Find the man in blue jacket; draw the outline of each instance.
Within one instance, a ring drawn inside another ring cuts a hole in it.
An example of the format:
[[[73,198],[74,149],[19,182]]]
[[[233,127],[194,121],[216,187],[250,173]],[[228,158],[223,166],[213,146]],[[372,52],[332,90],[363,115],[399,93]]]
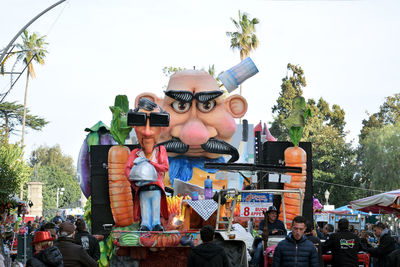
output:
[[[283,240],[279,242],[274,252],[272,267],[310,267],[319,267],[317,251],[313,243],[307,239],[304,235],[306,228],[306,220],[303,216],[298,216],[293,219],[292,224],[292,232]]]

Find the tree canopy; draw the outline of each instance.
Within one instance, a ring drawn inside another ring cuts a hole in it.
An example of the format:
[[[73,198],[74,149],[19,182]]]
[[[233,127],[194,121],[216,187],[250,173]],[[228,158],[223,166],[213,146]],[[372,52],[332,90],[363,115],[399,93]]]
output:
[[[22,124],[24,109],[23,105],[19,104],[15,102],[4,102],[0,104],[0,128],[4,130],[5,140],[9,139],[10,134],[14,134],[18,131],[17,128]],[[30,114],[29,109],[27,109],[26,120],[26,124],[29,128],[40,131],[44,127],[49,123],[44,118],[34,115]]]
[[[304,128],[302,141],[307,141],[312,143],[312,158],[314,182],[314,196],[320,199],[324,199],[324,194],[325,190],[331,191],[330,202],[336,205],[343,205],[354,199],[362,195],[362,191],[346,187],[340,187],[332,184],[340,184],[346,186],[350,186],[359,187],[359,182],[355,177],[357,162],[356,154],[351,143],[347,143],[345,138],[347,134],[344,130],[345,124],[345,111],[338,105],[331,105],[321,97],[317,102],[312,98],[307,100],[306,108],[311,110],[313,116],[308,119]],[[306,86],[306,81],[303,69],[299,66],[288,63],[287,67],[288,71],[287,76],[282,79],[281,91],[277,100],[277,104],[273,106],[272,110],[274,117],[270,131],[279,141],[289,141],[289,130],[285,125],[284,121],[292,112],[292,103],[294,98],[303,95],[303,90]]]
[[[361,180],[371,188],[386,191],[397,189],[400,187],[400,150],[398,149],[400,146],[400,121],[395,122],[397,123],[384,125],[380,128],[371,129],[368,134],[359,142],[362,147],[360,151],[360,157],[362,162],[361,167]]]
[[[242,13],[239,9],[238,14],[238,20],[231,18],[232,23],[233,23],[237,31],[233,32],[226,32],[226,35],[232,39],[230,39],[231,43],[230,47],[233,49],[238,49],[240,52],[240,59],[243,60],[250,55],[250,52],[256,49],[259,45],[259,41],[255,33],[256,31],[256,26],[260,21],[256,18],[250,18],[248,14],[244,12]]]
[[[44,214],[53,214],[56,208],[57,188],[65,188],[64,194],[59,197],[59,208],[63,208],[76,207],[80,205],[79,201],[80,199],[80,188],[76,176],[76,171],[71,157],[63,154],[59,145],[51,147],[41,146],[33,151],[32,152],[29,161],[30,164],[33,168],[33,172],[31,176],[31,181],[39,181],[43,183],[43,204]]]
[[[16,47],[21,50],[18,53],[18,59],[22,59],[28,68],[26,82],[24,100],[24,109],[22,121],[22,131],[21,142],[24,146],[24,140],[26,120],[27,106],[27,99],[28,91],[29,77],[35,78],[35,71],[33,66],[33,62],[36,62],[42,65],[45,63],[44,59],[48,52],[46,48],[48,44],[45,40],[46,36],[41,36],[37,33],[29,34],[26,29],[21,36],[22,38],[22,43],[16,44]]]
[[[287,67],[288,74],[282,80],[281,90],[279,96],[277,100],[277,104],[273,106],[272,111],[274,118],[272,125],[270,130],[271,134],[281,141],[288,141],[288,131],[285,126],[284,121],[289,115],[292,110],[292,103],[294,98],[298,96],[302,96],[303,92],[302,88],[306,86],[306,82],[302,68],[300,66],[296,66],[289,63]]]
[[[16,47],[21,50],[18,53],[18,58],[23,60],[28,66],[28,74],[33,78],[35,78],[35,71],[33,65],[32,60],[40,64],[44,64],[44,59],[48,52],[46,48],[48,44],[45,40],[46,36],[41,36],[37,33],[30,34],[26,29],[21,36],[23,42],[16,44]]]
[[[384,102],[380,107],[378,112],[374,113],[362,121],[363,126],[359,135],[358,158],[358,176],[365,187],[370,188],[384,190],[393,190],[398,188],[398,184],[392,181],[396,164],[392,159],[397,153],[389,145],[396,145],[398,132],[398,122],[400,118],[400,94],[393,94],[395,95],[386,97]],[[386,166],[388,169],[381,169]]]
[[[19,191],[20,185],[28,181],[29,177],[31,173],[31,169],[25,162],[23,158],[23,151],[19,144],[10,144],[4,140],[2,136],[0,147],[0,203],[6,203],[14,193],[15,194]]]
[[[393,125],[396,122],[400,120],[400,93],[390,96],[386,97],[384,103],[380,107],[379,111],[370,115],[368,119],[362,121],[363,126],[360,135],[360,141],[362,141],[368,134],[371,130],[377,129],[389,124]]]

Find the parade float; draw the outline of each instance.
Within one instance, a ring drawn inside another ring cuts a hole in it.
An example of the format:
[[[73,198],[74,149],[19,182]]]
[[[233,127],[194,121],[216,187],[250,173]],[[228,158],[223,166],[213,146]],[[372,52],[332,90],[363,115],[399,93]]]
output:
[[[86,206],[85,218],[91,226],[92,233],[99,237],[101,253],[100,266],[122,266],[136,264],[143,266],[186,266],[188,256],[192,247],[201,243],[199,231],[203,225],[213,225],[216,230],[216,240],[225,250],[232,266],[248,266],[248,251],[252,245],[254,232],[248,228],[248,221],[252,222],[251,228],[257,229],[258,221],[264,218],[264,211],[273,204],[282,208],[283,220],[289,225],[292,213],[303,214],[312,209],[311,190],[306,190],[312,180],[312,173],[306,172],[306,168],[311,168],[311,158],[303,153],[298,157],[292,156],[293,162],[284,164],[284,150],[293,145],[288,142],[261,142],[261,131],[255,131],[254,142],[254,162],[243,161],[243,149],[238,149],[230,143],[237,126],[235,120],[243,117],[247,110],[247,101],[241,95],[229,95],[230,90],[258,71],[249,58],[220,77],[228,91],[222,91],[213,77],[204,71],[187,70],[172,74],[163,98],[151,93],[142,93],[135,98],[135,104],[131,107],[126,96],[117,96],[111,109],[113,116],[110,128],[100,123],[89,129],[79,156],[78,173],[82,190],[90,200]],[[233,188],[227,188],[231,177],[241,177],[241,181]],[[310,143],[295,143],[307,151],[311,150]],[[290,184],[292,175],[297,175],[291,188],[283,188],[283,183]],[[248,133],[247,123],[242,125],[243,141]],[[129,141],[133,131],[136,135],[137,143]],[[269,245],[268,236],[264,236],[265,247]],[[294,127],[305,127],[296,123]],[[244,74],[245,78],[235,76]],[[298,107],[303,108],[301,100]]]

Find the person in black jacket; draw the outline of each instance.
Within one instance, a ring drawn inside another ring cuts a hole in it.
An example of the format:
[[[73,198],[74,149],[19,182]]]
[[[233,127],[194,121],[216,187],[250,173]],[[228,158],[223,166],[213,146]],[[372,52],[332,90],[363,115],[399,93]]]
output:
[[[369,237],[370,238],[369,234],[366,230],[362,230],[360,234],[360,240],[362,249],[365,250],[366,248],[370,248],[373,246],[370,243]]]
[[[98,267],[97,262],[91,258],[83,248],[79,245],[75,243],[74,235],[75,233],[75,226],[69,222],[65,222],[60,225],[59,232],[60,234],[55,246],[57,246],[61,253],[63,258],[64,266],[67,267],[78,267],[82,266],[89,267]]]
[[[322,256],[322,247],[321,240],[316,236],[312,233],[313,227],[313,226],[312,222],[308,221],[306,223],[306,229],[305,234],[306,238],[312,242],[316,248],[317,249],[319,265],[320,267],[324,267],[324,264]]]
[[[61,252],[59,251],[57,247],[53,246],[53,241],[54,239],[48,231],[37,231],[34,237],[34,241],[31,244],[34,245],[36,251],[33,257],[28,260],[26,264],[27,267],[43,267],[47,266],[58,267],[63,267],[63,260]]]
[[[78,219],[75,224],[76,226],[76,231],[75,238],[76,242],[84,248],[89,255],[90,256],[96,261],[98,261],[100,257],[100,252],[99,241],[92,235],[87,231],[85,222],[81,219]]]
[[[339,220],[338,224],[339,232],[330,234],[327,239],[323,246],[323,251],[325,252],[332,251],[332,266],[335,267],[358,267],[358,251],[361,250],[361,245],[360,238],[356,235],[348,230],[349,228],[349,221],[344,218]]]
[[[278,211],[275,206],[270,206],[267,211],[267,216],[268,220],[267,220],[269,236],[276,235],[282,235],[286,236],[287,235],[287,231],[284,224],[281,220],[277,219],[278,217]],[[259,242],[257,246],[251,263],[254,266],[263,266],[263,242]],[[259,230],[258,232],[261,236],[262,234],[265,223],[264,220],[261,220],[259,224]]]
[[[284,240],[280,241],[274,251],[272,267],[319,267],[318,257],[317,250],[312,242],[307,239],[304,235],[306,228],[306,219],[302,216],[296,216],[292,222],[292,231]]]
[[[212,242],[214,238],[214,228],[209,225],[205,225],[200,231],[200,236],[203,243],[193,248],[190,253],[187,264],[187,267],[229,267],[228,259],[223,247],[220,246]]]
[[[277,219],[278,217],[278,212],[275,206],[270,206],[268,209],[267,213],[268,219],[268,225],[269,235],[286,235],[287,231],[284,224],[281,220]],[[259,231],[263,232],[262,231],[264,227],[264,220],[261,220],[259,224]]]
[[[395,250],[395,241],[388,232],[390,232],[388,230],[382,222],[378,222],[374,227],[374,232],[375,236],[379,238],[378,243],[378,247],[374,248],[363,248],[368,252],[369,252],[371,256],[377,258],[377,267],[383,267],[387,266],[388,258],[387,256],[393,251]],[[375,267],[375,263],[374,266]]]
[[[334,229],[334,228],[332,224],[327,224],[323,227],[322,231],[322,235],[321,240],[327,240],[328,236],[333,233]]]

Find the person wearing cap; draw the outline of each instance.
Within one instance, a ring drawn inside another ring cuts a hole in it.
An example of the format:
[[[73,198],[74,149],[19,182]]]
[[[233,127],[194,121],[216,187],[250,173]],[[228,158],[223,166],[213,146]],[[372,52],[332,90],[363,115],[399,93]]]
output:
[[[278,212],[275,206],[270,206],[267,211],[267,217],[268,229],[269,235],[286,235],[287,231],[283,223],[283,222],[278,219]],[[263,242],[260,242],[257,246],[256,251],[255,249],[254,256],[252,262],[253,265],[258,266],[262,262],[263,252]],[[259,234],[262,234],[263,229],[265,224],[264,220],[261,220],[259,224]]]
[[[57,232],[56,225],[54,223],[50,222],[47,223],[45,223],[41,228],[43,229],[40,231],[49,231],[51,233],[52,237],[56,239],[57,237]]]
[[[278,217],[278,212],[276,207],[271,205],[268,209],[267,213],[268,221],[267,220],[268,225],[269,235],[287,235],[287,231],[284,224],[281,220],[277,219]],[[262,231],[264,227],[264,220],[261,220],[259,226],[259,230]]]
[[[37,267],[46,266],[63,267],[63,257],[60,251],[57,247],[53,246],[53,242],[54,238],[52,237],[50,232],[46,231],[37,231],[31,244],[34,246],[36,252],[34,253],[33,257],[28,260],[26,264],[27,267]]]
[[[97,262],[87,254],[83,247],[75,243],[74,235],[75,233],[75,226],[69,222],[65,222],[60,225],[59,232],[59,237],[55,245],[60,250],[63,257],[64,265],[66,267],[75,267],[84,266],[93,267],[98,266]]]

